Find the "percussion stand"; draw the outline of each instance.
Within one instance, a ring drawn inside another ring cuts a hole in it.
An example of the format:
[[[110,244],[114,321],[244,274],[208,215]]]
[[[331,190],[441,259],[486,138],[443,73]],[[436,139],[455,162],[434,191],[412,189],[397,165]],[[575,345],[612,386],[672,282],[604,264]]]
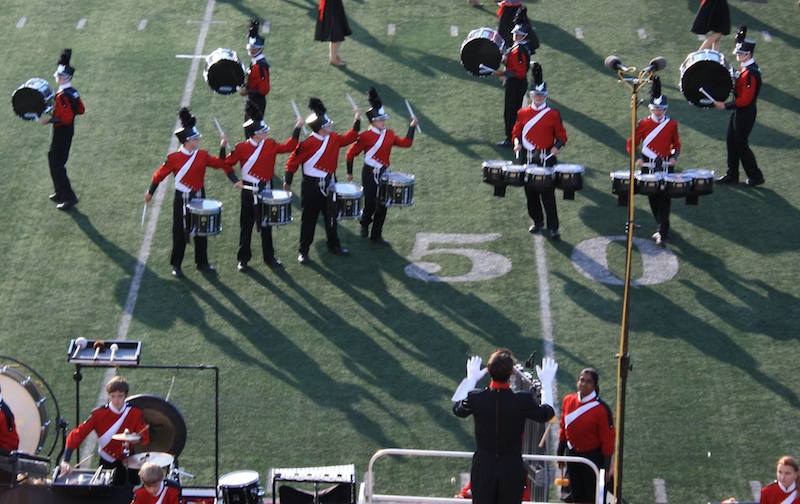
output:
[[[631,146],[629,159],[630,181],[628,192],[628,215],[626,229],[626,252],[623,301],[619,351],[616,355],[617,363],[617,396],[615,412],[616,422],[616,430],[613,475],[613,493],[618,502],[623,502],[622,495],[623,458],[624,446],[624,421],[626,398],[626,386],[628,373],[632,368],[628,347],[630,300],[632,265],[633,234],[635,225],[634,216],[635,211],[634,196],[634,190],[636,151],[635,137],[637,120],[638,93],[641,88],[652,81],[655,71],[652,64],[640,71],[635,67],[624,67],[617,60],[616,70],[619,81],[627,86],[631,93],[630,102],[630,130]]]
[[[76,426],[80,425],[81,421],[80,412],[80,384],[82,380],[83,376],[81,372],[81,364],[75,364],[75,371],[73,374],[73,379],[75,382],[75,408],[76,420],[75,424]],[[80,455],[79,450],[75,450],[76,461],[80,461]],[[64,443],[66,443],[66,435],[65,437]]]

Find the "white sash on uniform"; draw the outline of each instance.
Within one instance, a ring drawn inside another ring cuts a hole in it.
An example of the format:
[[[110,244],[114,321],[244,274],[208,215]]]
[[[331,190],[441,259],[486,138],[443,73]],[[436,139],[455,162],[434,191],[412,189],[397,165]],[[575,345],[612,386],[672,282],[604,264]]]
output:
[[[365,153],[364,162],[371,167],[375,169],[379,169],[382,168],[383,164],[373,158],[378,151],[381,147],[384,141],[386,134],[387,129],[383,129],[380,133],[378,138],[375,144]]]
[[[521,136],[522,136],[522,143],[527,151],[533,151],[536,147],[528,141],[526,137],[531,128],[537,124],[544,116],[547,112],[551,110],[550,107],[546,107],[527,122],[523,128]]]
[[[655,128],[646,136],[642,143],[642,153],[649,158],[655,159],[659,157],[659,155],[649,148],[649,145],[658,135],[665,127],[670,120],[670,118],[666,118]]]
[[[167,493],[168,488],[166,484],[162,481],[161,486],[161,492],[160,492],[158,500],[157,499],[156,504],[163,504],[163,502]]]
[[[195,150],[189,158],[184,164],[175,176],[175,189],[180,191],[184,193],[189,193],[194,190],[181,182],[182,178],[184,177],[191,167],[196,157],[199,150]]]
[[[259,179],[250,175],[249,173],[259,156],[262,150],[265,141],[261,140],[257,147],[247,160],[242,166],[242,179],[247,182],[258,184]]]
[[[126,404],[125,408],[119,418],[105,433],[98,437],[98,453],[100,457],[109,462],[113,462],[115,460],[111,455],[104,451],[104,448],[109,444],[112,439],[112,436],[118,433],[126,418],[131,410],[131,406]]]
[[[322,140],[322,143],[318,150],[302,165],[303,169],[303,174],[313,177],[322,178],[326,177],[328,173],[313,166],[317,163],[324,153],[330,139],[330,135],[326,135]]]

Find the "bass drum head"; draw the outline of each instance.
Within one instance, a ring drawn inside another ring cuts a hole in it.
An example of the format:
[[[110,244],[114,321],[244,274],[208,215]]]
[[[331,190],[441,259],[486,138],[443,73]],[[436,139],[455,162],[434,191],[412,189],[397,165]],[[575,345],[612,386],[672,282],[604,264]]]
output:
[[[126,402],[139,408],[143,411],[145,421],[149,426],[150,443],[146,445],[133,445],[132,449],[133,453],[152,452],[164,452],[178,457],[184,449],[187,437],[187,430],[185,422],[179,410],[173,405],[160,397],[142,394],[129,397]]]
[[[12,96],[12,107],[16,115],[25,120],[38,120],[47,108],[45,98],[38,90],[28,87],[21,87],[16,90]]]
[[[204,78],[213,91],[225,95],[235,93],[239,87],[243,85],[245,80],[245,71],[235,52],[231,50],[222,48],[218,48],[209,55],[206,59],[206,68],[204,72]]]
[[[501,49],[494,41],[488,38],[478,36],[473,38],[473,32],[463,44],[461,48],[461,60],[462,64],[466,70],[474,75],[481,76],[487,75],[481,72],[479,68],[481,64],[493,69],[499,68],[502,56]],[[480,29],[488,34],[494,30]]]
[[[708,103],[708,100],[700,90],[701,87],[717,101],[726,101],[733,89],[732,72],[728,66],[714,59],[704,59],[696,53],[691,53],[681,66],[681,72],[680,89],[686,100],[698,107],[705,108],[713,107],[713,103]]]
[[[33,455],[40,453],[43,449],[51,422],[48,415],[46,405],[46,398],[34,378],[26,374],[21,370],[9,365],[1,365],[0,370],[0,389],[2,393],[3,401],[10,409],[15,419],[15,425],[20,441],[18,451]]]

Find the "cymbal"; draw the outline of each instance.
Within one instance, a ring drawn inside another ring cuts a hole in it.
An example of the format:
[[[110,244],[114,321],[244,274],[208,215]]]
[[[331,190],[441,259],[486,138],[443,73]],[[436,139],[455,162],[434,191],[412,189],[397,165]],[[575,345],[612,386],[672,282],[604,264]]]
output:
[[[141,441],[141,435],[137,433],[123,432],[125,433],[120,433],[112,435],[112,439],[118,441],[134,443]]]
[[[123,461],[124,465],[130,469],[140,469],[144,463],[149,462],[153,463],[161,467],[167,467],[171,465],[175,458],[169,453],[157,452],[144,452],[129,456]]]

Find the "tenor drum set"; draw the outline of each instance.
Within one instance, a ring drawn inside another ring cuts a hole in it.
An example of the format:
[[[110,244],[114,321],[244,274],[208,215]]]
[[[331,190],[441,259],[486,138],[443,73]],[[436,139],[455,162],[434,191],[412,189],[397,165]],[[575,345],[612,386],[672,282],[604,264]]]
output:
[[[686,198],[686,205],[697,205],[699,196],[713,194],[714,171],[703,169],[688,169],[681,172],[671,173],[659,171],[650,173],[639,171],[635,172],[634,179],[634,193],[651,196],[665,194],[673,198]],[[630,183],[630,173],[627,169],[609,173],[612,181],[612,193],[618,197],[618,206],[627,206]]]
[[[574,193],[583,188],[583,175],[585,171],[584,166],[573,164],[557,164],[551,167],[546,167],[530,164],[514,164],[510,161],[500,160],[487,160],[482,163],[482,181],[494,187],[527,187],[536,192],[542,192],[549,191],[555,188],[563,191],[563,199],[568,200],[574,199]]]

